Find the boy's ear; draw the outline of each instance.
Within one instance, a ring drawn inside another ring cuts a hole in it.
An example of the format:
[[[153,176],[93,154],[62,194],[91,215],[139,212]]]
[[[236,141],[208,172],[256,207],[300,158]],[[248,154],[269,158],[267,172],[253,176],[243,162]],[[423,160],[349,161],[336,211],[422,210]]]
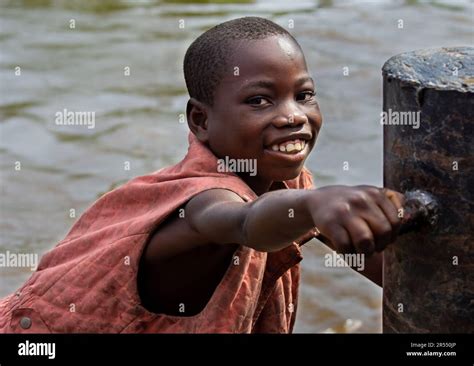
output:
[[[204,103],[200,102],[194,98],[190,98],[188,101],[186,110],[187,118],[188,125],[190,129],[198,139],[200,141],[204,143],[208,142],[208,114],[206,106]]]

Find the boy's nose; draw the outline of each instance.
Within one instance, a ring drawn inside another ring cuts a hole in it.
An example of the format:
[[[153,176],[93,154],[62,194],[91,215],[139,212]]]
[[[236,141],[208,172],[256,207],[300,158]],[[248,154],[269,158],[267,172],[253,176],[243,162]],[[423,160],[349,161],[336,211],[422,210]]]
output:
[[[307,116],[303,113],[295,108],[291,109],[292,108],[281,109],[279,114],[273,118],[272,123],[275,127],[296,126],[309,122]]]

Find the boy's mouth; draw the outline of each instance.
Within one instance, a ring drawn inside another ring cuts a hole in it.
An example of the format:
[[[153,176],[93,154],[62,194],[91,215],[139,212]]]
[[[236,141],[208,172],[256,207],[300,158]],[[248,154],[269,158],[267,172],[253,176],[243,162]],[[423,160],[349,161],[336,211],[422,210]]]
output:
[[[289,136],[285,139],[279,139],[272,142],[264,148],[264,152],[269,155],[272,159],[277,159],[280,161],[285,161],[297,164],[301,164],[307,156],[309,147],[309,143],[311,139],[311,134],[300,134],[296,136]]]
[[[280,152],[288,154],[296,154],[299,152],[303,151],[307,143],[306,140],[302,139],[293,139],[295,140],[290,140],[282,142],[283,143],[275,144],[271,145],[271,150],[275,152]]]
[[[276,138],[266,144],[265,149],[274,152],[280,152],[284,154],[297,154],[302,151],[304,151],[310,141],[312,137],[312,133],[308,131],[299,131],[301,132],[291,133],[287,135]]]

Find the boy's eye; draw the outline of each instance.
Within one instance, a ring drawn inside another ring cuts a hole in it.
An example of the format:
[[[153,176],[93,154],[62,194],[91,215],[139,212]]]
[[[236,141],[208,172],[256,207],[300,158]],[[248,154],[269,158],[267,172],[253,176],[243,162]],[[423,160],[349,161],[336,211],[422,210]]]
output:
[[[297,97],[297,100],[307,101],[313,98],[316,94],[315,92],[311,91],[304,91],[306,92],[299,93]]]
[[[258,97],[254,97],[247,99],[246,103],[252,105],[257,105],[262,106],[268,103],[268,100],[265,98],[261,96],[256,96]]]

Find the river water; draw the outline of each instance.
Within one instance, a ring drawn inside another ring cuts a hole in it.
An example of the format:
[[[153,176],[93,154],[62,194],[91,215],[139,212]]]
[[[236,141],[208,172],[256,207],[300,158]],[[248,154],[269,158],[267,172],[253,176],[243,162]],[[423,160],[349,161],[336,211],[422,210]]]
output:
[[[187,47],[203,31],[216,24],[239,16],[254,15],[266,17],[289,29],[303,47],[309,68],[315,79],[324,123],[317,145],[307,163],[318,186],[333,184],[382,184],[382,129],[379,122],[382,105],[381,67],[388,58],[400,52],[429,47],[473,45],[473,3],[469,1],[276,1],[258,0],[254,2],[210,4],[196,1],[192,4],[176,1],[41,0],[19,1],[0,0],[0,131],[1,171],[0,252],[44,253],[63,237],[75,220],[71,212],[75,212],[77,217],[101,194],[132,178],[178,162],[185,155],[187,143],[187,125],[179,122],[179,114],[184,113],[187,97],[182,70],[182,60]],[[315,241],[305,244],[300,304],[296,332],[381,332],[381,289],[350,269],[325,267],[323,261],[325,247]],[[63,126],[55,124],[55,113],[66,109],[73,111],[96,111],[95,129],[84,126]],[[32,274],[27,268],[0,268],[0,297],[10,293]]]

